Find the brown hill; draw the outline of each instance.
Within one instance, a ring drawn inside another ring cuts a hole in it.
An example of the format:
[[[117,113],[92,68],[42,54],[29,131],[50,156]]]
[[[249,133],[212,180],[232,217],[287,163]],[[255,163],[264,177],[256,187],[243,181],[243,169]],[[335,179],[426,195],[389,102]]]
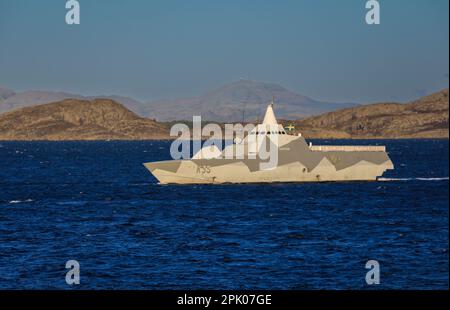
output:
[[[0,140],[91,140],[114,139],[157,139],[168,138],[168,127],[153,120],[140,117],[111,99],[96,99],[92,101],[73,99],[68,99],[62,101],[36,106],[23,108],[9,112],[0,115]]]
[[[391,103],[379,103],[344,109],[328,113],[318,116],[296,121],[295,124],[296,130],[301,131],[307,138],[449,138],[449,91],[446,89],[422,98],[416,101],[407,104]]]

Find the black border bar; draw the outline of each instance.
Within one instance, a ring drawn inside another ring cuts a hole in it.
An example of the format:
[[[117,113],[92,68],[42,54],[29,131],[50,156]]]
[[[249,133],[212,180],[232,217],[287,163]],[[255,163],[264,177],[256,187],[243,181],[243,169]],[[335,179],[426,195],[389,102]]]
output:
[[[448,290],[436,291],[403,291],[399,290],[323,291],[246,291],[237,290],[231,291],[191,290],[186,291],[176,290],[139,291],[123,290],[94,290],[90,291],[84,290],[42,290],[22,291],[14,290],[12,291],[0,291],[0,304],[9,303],[16,305],[26,304],[34,307],[40,305],[51,305],[63,307],[78,307],[99,305],[126,306],[176,306],[185,307],[190,305],[181,305],[177,303],[180,297],[211,297],[211,302],[208,308],[201,305],[195,305],[196,308],[202,309],[226,308],[236,306],[235,302],[222,304],[225,295],[269,295],[270,304],[258,303],[255,297],[253,304],[236,304],[242,307],[251,306],[263,307],[267,308],[271,306],[280,307],[302,306],[306,305],[315,306],[330,306],[349,305],[361,307],[385,307],[389,305],[412,306],[416,307],[425,306],[442,306],[447,308],[449,304]],[[258,301],[268,300],[261,297]]]

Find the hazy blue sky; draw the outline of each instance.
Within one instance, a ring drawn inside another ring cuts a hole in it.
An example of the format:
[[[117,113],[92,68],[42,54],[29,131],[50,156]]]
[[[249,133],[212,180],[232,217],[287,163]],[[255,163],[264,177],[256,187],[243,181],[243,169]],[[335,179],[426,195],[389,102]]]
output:
[[[321,100],[365,103],[388,100],[405,101],[448,86],[449,48],[449,0],[381,0],[381,25],[370,26],[365,23],[365,0],[252,0],[160,0],[79,0],[81,7],[81,25],[65,25],[65,0],[0,0],[0,85],[17,90],[42,89],[67,91],[90,95],[111,93],[130,96],[143,100],[198,95],[210,89],[241,78],[278,83],[299,93]]]

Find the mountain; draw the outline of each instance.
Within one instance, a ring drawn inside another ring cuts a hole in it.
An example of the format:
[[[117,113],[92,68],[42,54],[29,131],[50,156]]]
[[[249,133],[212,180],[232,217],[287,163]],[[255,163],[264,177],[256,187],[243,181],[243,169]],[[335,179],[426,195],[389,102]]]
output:
[[[93,140],[116,139],[155,139],[168,138],[169,129],[166,125],[158,123],[152,120],[140,117],[113,100],[107,99],[96,99],[91,101],[76,99],[68,99],[58,102],[23,108],[0,114],[0,140]]]
[[[15,92],[9,89],[0,87],[0,103],[3,99],[4,100],[10,97],[15,95]]]
[[[83,96],[81,95],[63,92],[47,91],[34,90],[17,93],[10,91],[8,94],[7,89],[4,89],[6,96],[2,96],[3,92],[1,87],[0,90],[0,113],[5,112],[19,108],[24,107],[37,105],[59,101],[66,99],[92,100],[98,98],[111,99],[120,103],[135,112],[139,114],[142,108],[142,103],[132,98],[114,95],[104,96]]]
[[[201,115],[203,120],[227,122],[250,120],[254,121],[264,113],[265,105],[273,99],[274,97],[277,109],[277,113],[281,118],[290,119],[300,118],[355,105],[356,104],[334,103],[330,103],[318,101],[308,97],[297,94],[277,84],[259,82],[248,80],[240,80],[223,86],[197,97],[182,99],[153,101],[144,106],[144,110],[143,114],[161,121],[184,120],[192,120],[192,115]]]
[[[394,103],[381,103],[365,105],[359,107],[344,109],[305,119],[294,122],[296,129],[308,138],[449,138],[449,92],[447,88],[443,90],[417,100],[406,104]]]
[[[52,102],[63,100],[69,98],[80,98],[80,96],[73,94],[61,92],[43,91],[26,91],[24,92],[16,93],[13,95],[6,98],[0,102],[0,113],[23,107],[42,104]]]
[[[35,90],[16,93],[9,90],[0,88],[0,113],[9,111],[19,108],[59,101],[67,99],[92,100],[98,98],[111,99],[122,104],[127,108],[141,116],[154,118],[160,121],[187,120],[192,120],[193,115],[201,115],[204,120],[227,122],[233,122],[245,120],[256,121],[264,111],[264,107],[274,96],[277,107],[277,111],[280,116],[287,119],[295,119],[318,114],[346,107],[355,106],[355,104],[331,103],[323,102],[292,92],[277,84],[259,82],[247,80],[241,80],[223,86],[197,97],[183,99],[154,101],[145,104],[133,98],[113,95],[87,96],[63,92]]]

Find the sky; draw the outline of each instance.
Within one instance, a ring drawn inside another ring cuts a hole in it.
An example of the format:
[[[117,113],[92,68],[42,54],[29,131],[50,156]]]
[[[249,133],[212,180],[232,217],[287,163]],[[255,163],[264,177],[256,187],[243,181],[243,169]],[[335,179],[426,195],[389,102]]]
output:
[[[365,23],[366,0],[129,0],[80,0],[80,25],[65,24],[66,0],[0,0],[0,85],[18,91],[35,89],[64,91],[87,95],[125,95],[144,101],[195,96],[217,87],[243,78],[279,84],[295,92],[323,101],[367,103],[385,101],[407,101],[449,87],[449,0],[380,0],[381,24],[369,25]]]

